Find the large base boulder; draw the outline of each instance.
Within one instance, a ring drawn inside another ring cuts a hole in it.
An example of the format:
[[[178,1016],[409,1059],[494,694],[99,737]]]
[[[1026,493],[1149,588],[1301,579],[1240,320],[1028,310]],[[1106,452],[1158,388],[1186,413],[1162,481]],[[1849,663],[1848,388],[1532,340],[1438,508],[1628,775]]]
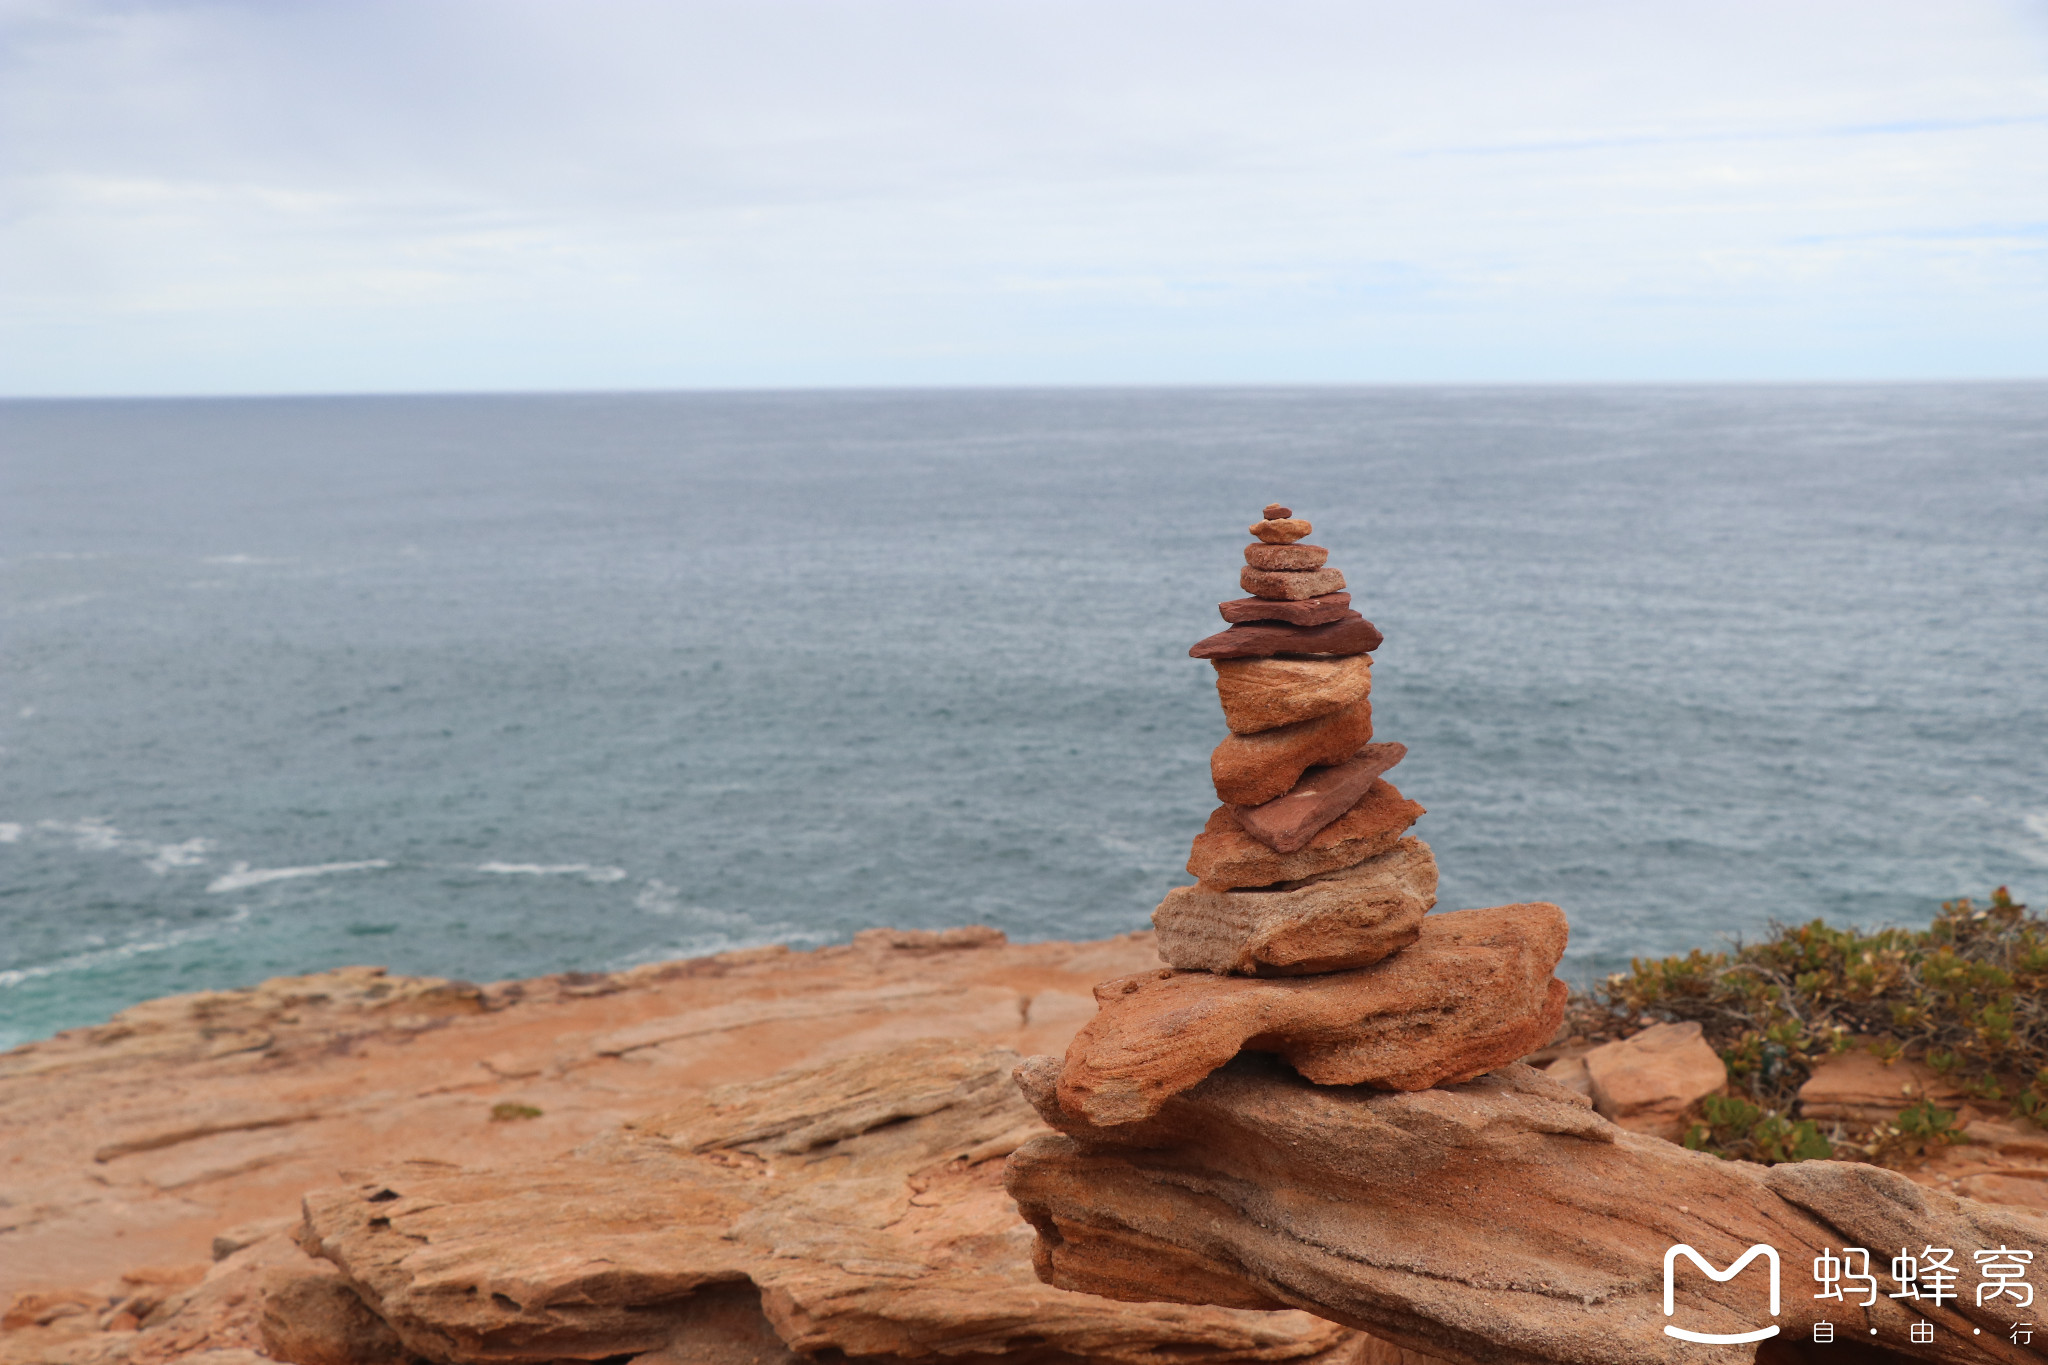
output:
[[[1070,1043],[1058,1088],[1061,1103],[1072,1113],[1100,1124],[1131,1123],[1155,1113],[1163,1102],[1247,1050],[1276,1053],[1315,1083],[1413,1090],[1465,1080],[1527,1054],[1555,1033],[1569,990],[1551,975],[1567,943],[1566,917],[1554,904],[1532,903],[1428,916],[1414,945],[1370,967],[1324,975],[1270,979],[1167,970],[1112,979],[1095,988],[1100,1010]]]
[[[1018,1084],[1059,1134],[1025,1144],[1008,1162],[1007,1186],[1038,1233],[1037,1266],[1047,1282],[1120,1299],[1306,1309],[1413,1350],[1469,1365],[1681,1365],[1748,1359],[1753,1347],[1704,1347],[1666,1335],[1665,1327],[1730,1335],[1776,1325],[1770,1359],[1804,1359],[1818,1322],[1831,1321],[1849,1353],[1815,1359],[2039,1360],[2039,1348],[2009,1345],[2010,1300],[1974,1301],[1972,1251],[2006,1247],[2048,1264],[2048,1222],[1925,1189],[1889,1170],[1829,1161],[1766,1167],[1725,1161],[1613,1126],[1579,1097],[1521,1063],[1455,1088],[1403,1093],[1314,1085],[1271,1058],[1246,1054],[1136,1123],[1098,1124],[1063,1102],[1059,1059],[1036,1057],[1018,1069]],[[1811,1267],[1824,1250],[1851,1246],[1890,1256],[1898,1247],[1958,1249],[1963,1293],[1942,1304],[1877,1296],[1871,1306],[1816,1299]],[[1723,1270],[1760,1242],[1777,1251],[1783,1295],[1773,1314],[1765,1262],[1722,1281],[1679,1261],[1670,1316],[1663,1311],[1665,1254],[1683,1244]]]

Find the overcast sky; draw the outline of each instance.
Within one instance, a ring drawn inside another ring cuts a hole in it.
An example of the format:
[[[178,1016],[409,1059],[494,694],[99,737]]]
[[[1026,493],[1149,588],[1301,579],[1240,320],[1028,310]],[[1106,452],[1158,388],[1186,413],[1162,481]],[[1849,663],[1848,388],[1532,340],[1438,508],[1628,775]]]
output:
[[[499,0],[178,3],[0,0],[0,393],[78,394],[1009,383],[1667,380],[2048,376],[2048,0],[1631,0],[1615,4],[1480,0],[1321,3],[759,0],[736,4]]]

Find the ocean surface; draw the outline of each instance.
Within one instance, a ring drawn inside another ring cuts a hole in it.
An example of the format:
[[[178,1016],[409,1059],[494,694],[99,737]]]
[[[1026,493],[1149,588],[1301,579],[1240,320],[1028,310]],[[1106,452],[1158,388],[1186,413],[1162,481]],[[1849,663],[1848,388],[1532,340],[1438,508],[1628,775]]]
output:
[[[1410,746],[1393,779],[1426,807],[1445,909],[1547,898],[1570,912],[1574,979],[1803,918],[1918,924],[1954,895],[2048,897],[2048,384],[1987,386],[871,392],[0,403],[0,1045],[95,1021],[140,999],[352,962],[481,980],[636,963],[766,942],[829,944],[865,927],[993,923],[1020,939],[1097,937],[1144,926],[1212,805],[1205,758],[1224,731],[1208,665],[1185,657],[1235,587],[1245,526],[1272,499],[1305,514],[1387,641],[1375,658],[1377,736]]]

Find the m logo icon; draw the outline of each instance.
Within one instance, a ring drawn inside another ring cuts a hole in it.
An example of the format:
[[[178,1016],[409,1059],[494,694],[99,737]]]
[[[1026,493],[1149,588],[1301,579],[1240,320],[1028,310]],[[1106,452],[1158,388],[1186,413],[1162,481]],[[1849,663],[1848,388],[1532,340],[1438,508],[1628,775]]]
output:
[[[1669,1247],[1664,1258],[1664,1283],[1663,1308],[1667,1318],[1674,1314],[1674,1265],[1681,1253],[1710,1278],[1718,1282],[1728,1282],[1760,1255],[1768,1260],[1770,1275],[1770,1316],[1777,1317],[1780,1310],[1780,1277],[1779,1256],[1774,1248],[1765,1244],[1753,1245],[1724,1271],[1717,1270],[1690,1245],[1680,1244]],[[1734,1344],[1760,1341],[1778,1335],[1780,1328],[1773,1325],[1742,1333],[1701,1333],[1666,1324],[1663,1330],[1666,1335],[1690,1342],[1710,1344]]]

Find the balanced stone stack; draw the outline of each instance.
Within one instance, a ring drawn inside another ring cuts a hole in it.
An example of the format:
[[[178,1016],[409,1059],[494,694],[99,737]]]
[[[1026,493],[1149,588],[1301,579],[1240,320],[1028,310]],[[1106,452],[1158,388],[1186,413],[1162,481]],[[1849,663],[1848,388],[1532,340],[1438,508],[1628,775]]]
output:
[[[1245,1049],[1278,1054],[1312,1082],[1412,1090],[1464,1081],[1528,1053],[1548,1039],[1561,1019],[1568,990],[1551,975],[1564,950],[1567,925],[1557,906],[1535,903],[1433,915],[1438,871],[1429,846],[1406,832],[1425,811],[1385,778],[1406,747],[1372,742],[1371,655],[1384,637],[1354,609],[1341,572],[1327,565],[1327,550],[1304,542],[1312,526],[1275,503],[1252,528],[1239,583],[1251,596],[1219,604],[1228,628],[1197,643],[1189,654],[1212,662],[1229,735],[1213,752],[1210,770],[1221,804],[1195,839],[1188,867],[1198,883],[1171,891],[1153,915],[1164,969],[1098,986],[1099,1013],[1074,1040],[1060,1072],[1061,1105],[1099,1124],[1140,1120]]]

